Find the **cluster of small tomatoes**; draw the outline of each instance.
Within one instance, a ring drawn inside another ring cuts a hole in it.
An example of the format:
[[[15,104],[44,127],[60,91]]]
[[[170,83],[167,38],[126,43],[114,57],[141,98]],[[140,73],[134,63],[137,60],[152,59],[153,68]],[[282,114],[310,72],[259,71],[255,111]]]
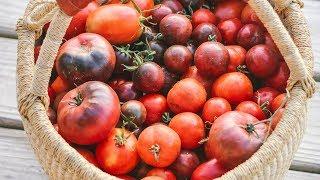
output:
[[[48,92],[51,100],[51,104],[48,115],[53,125],[61,136],[91,163],[108,173],[124,179],[142,178],[146,179],[182,179],[203,180],[217,178],[250,158],[260,147],[281,118],[286,99],[285,91],[290,72],[277,47],[259,19],[247,3],[241,0],[207,0],[166,0],[154,2],[153,0],[111,0],[106,2],[94,1],[74,16],[65,35],[65,39],[57,55]],[[41,37],[37,42],[35,52],[35,60],[41,47]],[[48,26],[44,26],[43,32],[47,32]]]

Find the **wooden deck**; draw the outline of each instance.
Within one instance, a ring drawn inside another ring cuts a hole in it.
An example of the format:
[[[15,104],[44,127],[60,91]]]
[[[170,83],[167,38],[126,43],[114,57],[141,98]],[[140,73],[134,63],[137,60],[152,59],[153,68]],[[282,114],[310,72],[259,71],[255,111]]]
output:
[[[15,30],[15,25],[17,18],[21,16],[27,3],[27,0],[0,0],[0,83],[0,149],[0,179],[48,179],[41,168],[34,155],[26,137],[19,114],[18,115],[15,91],[16,83],[16,50],[17,42]],[[285,179],[290,180],[294,179],[301,180],[315,180],[320,179],[320,111],[320,93],[319,90],[310,101],[308,128],[303,141],[298,152],[295,157],[291,167]],[[320,82],[320,25],[320,0],[304,0],[305,4],[304,11],[311,29],[313,42],[313,46],[315,58],[315,79]]]

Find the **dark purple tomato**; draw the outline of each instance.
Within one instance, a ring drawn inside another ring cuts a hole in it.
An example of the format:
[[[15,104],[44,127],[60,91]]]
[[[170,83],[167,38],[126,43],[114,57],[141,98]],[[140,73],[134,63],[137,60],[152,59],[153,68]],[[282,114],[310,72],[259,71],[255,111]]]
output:
[[[180,3],[186,8],[189,6],[194,9],[197,9],[203,6],[204,4],[204,0],[179,0]]]
[[[265,40],[264,32],[262,28],[255,24],[246,24],[240,29],[237,36],[237,40],[238,44],[248,50],[249,49],[254,46],[260,44],[264,44]]]
[[[221,34],[216,26],[212,24],[208,23],[203,23],[199,25],[193,30],[192,36],[193,40],[199,44],[199,45],[205,42],[210,41],[210,38],[214,38],[213,41],[221,42],[222,41],[222,37]]]
[[[150,41],[154,40],[157,34],[158,34],[158,30],[152,26],[147,27],[149,28],[145,28],[140,38],[141,41]]]
[[[194,44],[196,43],[192,41],[188,41],[186,46],[192,54],[193,56],[195,52],[197,48],[198,47]]]
[[[133,86],[133,82],[126,82],[120,85],[119,85],[118,89],[115,89],[116,93],[117,93],[119,98],[121,102],[128,102],[126,101],[137,99],[142,96],[142,93]]]
[[[173,12],[173,13],[182,12],[183,8],[182,4],[177,0],[164,0],[163,2],[162,0],[162,5],[164,5],[170,8]]]
[[[142,161],[141,161],[130,174],[135,177],[138,178],[142,178],[146,176],[148,172],[152,169],[152,167],[148,165]]]
[[[118,74],[122,74],[126,72],[125,70],[125,66],[124,65],[128,66],[132,66],[133,64],[133,60],[131,56],[127,54],[122,50],[121,49],[117,49],[115,50],[116,58],[116,63],[114,71],[114,73]]]
[[[158,64],[163,64],[163,59],[164,53],[167,48],[165,44],[159,41],[150,41],[149,44],[151,50],[155,51],[155,53],[153,61],[157,63]]]
[[[179,76],[175,73],[173,73],[169,71],[165,68],[162,68],[164,72],[165,76],[164,87],[163,85],[162,91],[161,89],[162,94],[167,95],[167,94],[173,86],[175,83],[179,81]]]
[[[265,82],[266,85],[274,88],[281,92],[285,92],[286,90],[287,82],[289,78],[290,74],[290,71],[286,63],[287,62],[280,62],[280,66],[276,73],[272,76],[267,78]]]
[[[230,19],[222,22],[217,25],[219,26],[217,26],[222,36],[224,44],[228,45],[232,45],[236,44],[237,38],[238,33],[241,28],[242,28],[242,24],[240,20],[236,18],[232,19]]]
[[[186,150],[182,150],[177,158],[174,163],[170,166],[173,171],[176,175],[178,179],[183,179],[190,178],[193,172],[198,166],[200,163],[198,156],[192,151]]]
[[[146,114],[147,112],[145,106],[139,101],[135,100],[132,100],[128,101],[121,106],[121,112],[122,117],[126,120],[130,121],[128,125],[130,125],[130,122],[134,123],[135,125],[140,126],[143,124],[146,118]]]
[[[164,56],[164,63],[169,71],[176,73],[182,74],[182,73],[186,72],[191,65],[193,58],[193,56],[191,52],[185,46],[179,45],[173,45],[166,50]]]
[[[168,6],[161,4],[156,6],[155,7],[155,8],[151,13],[152,18],[152,22],[159,24],[162,19],[166,16],[173,13],[173,10],[168,7]]]

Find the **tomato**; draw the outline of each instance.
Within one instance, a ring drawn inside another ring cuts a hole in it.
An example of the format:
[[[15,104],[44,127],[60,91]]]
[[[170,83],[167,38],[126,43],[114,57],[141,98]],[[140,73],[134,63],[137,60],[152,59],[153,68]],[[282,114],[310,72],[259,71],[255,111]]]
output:
[[[167,96],[167,102],[169,107],[171,111],[177,114],[177,113],[186,112],[192,112],[196,113],[200,111],[206,101],[207,95],[206,91],[202,84],[201,84],[196,80],[189,78],[177,82],[169,92]]]
[[[242,102],[244,101],[251,100],[253,96],[253,87],[251,82],[249,78],[245,75],[241,73],[237,72],[233,72],[231,73],[227,73],[221,76],[213,83],[212,92],[212,97],[220,97],[224,98],[232,105],[237,105]]]
[[[247,53],[245,49],[240,46],[236,45],[232,45],[230,46],[226,46],[227,49],[229,53],[230,60],[227,70],[228,68],[228,72],[234,72],[238,71],[238,68],[245,63],[245,61],[246,53]]]
[[[178,45],[178,44],[182,45],[186,44],[188,40],[192,33],[192,25],[190,21],[186,16],[179,14],[169,14],[162,19],[159,25],[159,30],[162,35],[163,35],[165,42],[169,45]]]
[[[273,40],[271,36],[267,31],[265,34],[265,45],[266,45],[271,48],[275,50],[279,56],[281,55],[280,51],[277,46]]]
[[[117,94],[121,102],[128,102],[126,101],[137,99],[142,96],[142,92],[141,92],[135,88],[133,82],[132,82],[128,81],[130,82],[125,82],[118,85],[117,88],[113,88]]]
[[[114,77],[110,80],[109,80],[108,84],[112,89],[116,91],[121,85],[127,82],[126,78],[120,76],[118,77]]]
[[[285,92],[286,91],[287,83],[288,80],[290,75],[290,70],[287,65],[286,62],[280,62],[279,68],[275,73],[273,76],[267,78],[265,81],[266,86],[269,86],[274,88],[281,92]]]
[[[212,84],[213,84],[213,80],[209,78],[202,76],[199,72],[196,66],[192,66],[190,67],[189,67],[188,71],[185,72],[181,78],[182,79],[191,78],[196,80],[202,84],[206,90],[209,95],[211,90]]]
[[[163,2],[162,0],[162,5],[164,5],[170,8],[173,12],[174,13],[181,12],[183,11],[183,7],[181,3],[177,0],[164,0]]]
[[[156,54],[154,56],[153,62],[156,62],[158,64],[163,64],[163,62],[164,54],[167,48],[165,44],[160,41],[153,41],[155,40],[151,41],[150,40],[149,45],[151,50],[155,51]]]
[[[34,52],[34,62],[36,63],[38,59],[41,48],[42,45],[37,45],[36,47],[35,45]]]
[[[75,150],[77,150],[77,152],[83,156],[86,160],[92,164],[97,167],[99,167],[99,165],[95,156],[92,152],[84,148],[79,147],[75,147]]]
[[[57,94],[57,95],[54,101],[53,106],[53,108],[56,112],[58,109],[59,104],[62,99],[67,93],[68,92],[64,92]]]
[[[164,85],[164,73],[160,66],[157,64],[153,62],[146,62],[139,66],[138,68],[133,74],[133,82],[135,87],[139,90],[147,93],[156,92],[160,91]]]
[[[222,37],[221,34],[216,26],[212,24],[208,23],[201,23],[203,24],[199,24],[193,31],[192,35],[192,39],[199,44],[199,45],[203,43],[211,40],[211,38],[214,38],[214,41],[220,42],[222,41]]]
[[[163,178],[158,176],[147,176],[149,177],[145,177],[140,180],[163,180]]]
[[[171,170],[167,169],[155,168],[151,170],[147,173],[147,176],[158,176],[164,179],[165,180],[176,180],[176,177]]]
[[[141,101],[145,107],[147,111],[147,114],[145,124],[150,125],[161,121],[162,119],[162,115],[169,110],[166,99],[163,95],[157,94],[147,94],[140,99],[140,103]]]
[[[128,131],[123,129],[117,128],[112,130],[107,139],[98,144],[96,148],[96,154],[98,162],[103,170],[111,174],[117,175],[121,174],[125,174],[133,170],[139,161],[139,156],[137,150],[137,140],[135,136]]]
[[[147,176],[147,173],[153,168],[144,162],[142,161],[140,161],[140,162],[136,167],[130,174],[134,176],[139,179],[141,179],[146,176]]]
[[[266,78],[276,73],[276,72],[279,67],[279,62],[280,60],[276,53],[266,45],[256,45],[249,50],[246,55],[246,63],[247,67],[251,73],[253,73],[256,77],[261,78]]]
[[[190,7],[194,9],[196,9],[201,8],[204,4],[204,0],[179,0],[180,3],[186,8]]]
[[[228,171],[215,159],[213,159],[211,160],[206,162],[199,165],[192,174],[191,179],[192,180],[206,180],[218,178],[220,177]]]
[[[52,104],[54,101],[56,97],[56,93],[57,94],[55,90],[51,87],[49,85],[48,90],[48,95],[50,100],[50,104]]]
[[[195,53],[194,58],[195,64],[201,74],[208,77],[217,77],[223,74],[227,71],[227,67],[230,59],[228,51],[223,44],[216,42],[205,42],[198,47]]]
[[[194,149],[200,146],[199,142],[205,137],[205,129],[204,124],[201,118],[196,114],[188,112],[178,114],[172,118],[169,124],[169,127],[175,131],[179,136],[181,140],[181,147],[184,149]],[[192,131],[189,130],[192,129]]]
[[[84,82],[96,80],[97,81],[104,81],[108,79],[111,75],[114,69],[116,61],[115,53],[112,47],[108,41],[101,36],[96,34],[89,33],[85,33],[71,39],[62,45],[58,53],[56,60],[56,67],[58,74],[64,81],[73,86],[83,84]]]
[[[236,18],[232,19],[231,19],[224,21],[220,22],[217,26],[222,36],[224,44],[229,45],[231,45],[236,44],[237,40],[237,36],[239,31],[242,27],[243,26],[240,20]]]
[[[242,11],[241,15],[241,19],[242,23],[246,24],[250,24],[251,23],[256,24],[262,27],[264,27],[262,22],[260,20],[256,14],[250,6],[251,5],[247,4]]]
[[[124,74],[129,72],[125,71],[125,66],[132,66],[133,64],[133,58],[129,55],[125,49],[121,48],[115,48],[116,62],[114,70],[115,75],[116,74]]]
[[[282,104],[286,99],[286,93],[284,93],[279,95],[275,98],[274,99],[271,104],[271,110],[273,114],[277,109],[278,109],[280,108]]]
[[[142,160],[146,163],[152,166],[161,168],[166,167],[173,163],[178,156],[180,152],[181,146],[181,141],[178,134],[167,126],[160,124],[156,124],[146,128],[140,135],[138,139],[137,148],[139,154]]]
[[[138,12],[134,8],[121,4],[111,4],[109,5],[105,5],[98,8],[97,10],[90,14],[87,20],[87,32],[90,32],[102,35],[104,37],[113,45],[126,44],[134,42],[139,39],[142,33],[142,26],[140,20],[140,16]]]
[[[150,15],[150,11],[154,8],[154,4],[153,0],[134,0],[134,2],[135,2],[139,9],[140,10],[142,11],[142,15],[146,17],[148,17]],[[128,6],[136,9],[135,5],[134,4],[131,0],[126,1],[118,0],[111,0],[107,3],[110,4],[124,4]]]
[[[139,101],[133,100],[129,100],[131,101],[128,101],[121,106],[121,112],[124,119],[130,121],[128,122],[129,124],[127,125],[141,126],[145,122],[147,114],[147,111],[144,105]],[[135,124],[130,124],[131,122]]]
[[[188,41],[186,46],[193,55],[194,55],[195,52],[197,47],[196,48],[195,42],[192,41]]]
[[[195,28],[199,25],[203,23],[217,24],[216,23],[216,18],[214,14],[209,10],[207,9],[202,8],[198,10],[193,13],[191,18],[192,20],[192,24],[194,29]]]
[[[267,125],[263,123],[257,123],[260,121],[251,115],[243,112],[232,111],[226,113],[218,118],[213,124],[210,131],[209,136],[208,142],[212,152],[218,161],[226,167],[231,169],[237,166],[242,163],[248,159],[259,149],[267,135]]]
[[[165,76],[165,78],[164,85],[161,91],[162,94],[167,95],[169,91],[173,86],[175,83],[179,81],[179,76],[176,74],[168,71],[167,68],[162,68],[164,72]]]
[[[86,83],[85,83],[70,91],[64,96],[59,105],[57,113],[58,113],[58,119],[59,131],[64,138],[70,142],[82,145],[87,145],[94,144],[101,141],[107,137],[109,132],[114,128],[118,121],[120,116],[120,111],[119,100],[115,92],[107,85],[101,82],[91,81]]]
[[[171,166],[171,168],[175,173],[179,179],[189,179],[192,174],[192,173],[197,167],[200,163],[200,161],[197,155],[192,151],[186,150],[182,150],[179,155],[175,161]]]
[[[55,92],[57,94],[61,93],[65,91],[68,91],[70,88],[69,84],[65,81],[59,76],[58,76],[51,85],[49,89],[51,88],[50,92],[52,89],[54,93]]]
[[[255,117],[259,120],[263,120],[266,119],[266,116],[260,106],[256,103],[252,101],[245,101],[241,103],[236,107],[236,109],[234,110],[250,114]]]
[[[216,16],[219,22],[221,22],[230,19],[236,18],[240,19],[242,11],[242,10],[245,6],[245,3],[241,0],[231,0],[227,1],[222,1],[217,4],[214,9],[215,16]]]
[[[169,71],[181,74],[182,73],[186,72],[191,65],[193,59],[193,55],[192,54],[185,46],[179,45],[173,45],[166,50],[164,54],[164,63]]]
[[[168,15],[174,13],[172,12],[174,11],[167,6],[162,4],[160,5],[155,6],[155,8],[151,13],[152,18],[152,22],[157,23],[155,24],[159,24],[164,17]]]
[[[55,111],[50,107],[49,107],[46,113],[49,119],[52,124],[56,124],[57,122],[57,115]]]
[[[123,180],[136,180],[136,178],[126,175],[118,175],[117,177]]]
[[[273,130],[275,130],[276,127],[279,123],[282,118],[283,114],[285,110],[286,109],[282,108],[278,110],[274,115],[272,119],[271,128]]]
[[[202,114],[201,118],[202,117],[203,122],[213,122],[219,117],[223,114],[227,112],[232,110],[231,106],[227,100],[223,98],[218,97],[214,97],[214,98],[209,99],[205,104],[203,108]]]
[[[263,44],[265,42],[265,38],[263,29],[258,26],[259,25],[253,24],[245,24],[239,31],[237,37],[237,44],[241,46],[248,50],[249,49],[254,46],[259,44]]]
[[[265,109],[271,111],[271,104],[276,97],[280,94],[280,92],[270,87],[265,87],[258,89],[254,94],[254,101],[260,106],[264,106],[261,108],[267,108]]]

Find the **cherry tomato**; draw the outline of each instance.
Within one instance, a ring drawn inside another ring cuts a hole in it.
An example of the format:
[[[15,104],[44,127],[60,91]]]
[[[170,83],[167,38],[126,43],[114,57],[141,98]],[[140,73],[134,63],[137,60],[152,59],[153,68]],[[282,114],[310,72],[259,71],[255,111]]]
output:
[[[168,69],[169,71],[181,74],[182,73],[186,72],[191,65],[193,59],[193,55],[192,54],[185,46],[179,45],[173,45],[166,50],[164,54],[164,63]]]
[[[263,44],[265,42],[265,38],[263,29],[258,26],[259,25],[253,24],[245,24],[239,31],[237,37],[237,43],[241,46],[248,50],[249,49],[254,46],[259,44]]]
[[[181,78],[182,79],[190,78],[194,79],[198,81],[203,85],[209,95],[210,93],[213,82],[214,81],[210,78],[205,77],[200,74],[196,66],[191,66],[190,68],[189,66],[188,72],[187,70]]]
[[[237,36],[239,31],[242,27],[243,26],[240,20],[236,18],[232,19],[231,19],[224,21],[220,22],[217,26],[222,36],[224,44],[229,45],[231,45],[236,44],[237,40]]]
[[[97,167],[99,167],[99,165],[95,156],[92,152],[84,148],[79,147],[75,147],[75,148],[79,154],[81,154],[86,160],[92,164]]]
[[[288,80],[290,75],[290,71],[286,63],[287,62],[280,62],[279,68],[275,73],[273,76],[267,78],[265,81],[266,86],[269,86],[274,88],[281,92],[285,92],[286,91],[287,83]]]
[[[151,13],[152,18],[152,22],[159,24],[164,17],[168,15],[173,13],[173,10],[167,6],[162,4],[160,5],[155,6],[155,8]]]
[[[65,81],[59,76],[58,76],[51,85],[49,89],[51,88],[50,92],[49,90],[50,93],[55,92],[53,93],[58,94],[69,90],[70,88],[69,84]],[[51,96],[52,98],[56,96]]]
[[[140,135],[138,140],[137,147],[138,152],[142,160],[148,164],[157,167],[161,168],[166,167],[173,163],[178,156],[180,152],[181,146],[181,141],[178,134],[167,126],[160,124],[156,124],[146,128]]]
[[[276,97],[280,94],[280,92],[270,87],[265,87],[258,89],[254,94],[254,100],[258,105],[266,108],[266,110],[271,110],[271,104]]]
[[[181,140],[181,147],[184,149],[194,149],[200,146],[199,142],[203,139],[204,139],[205,133],[205,129],[204,124],[201,118],[196,114],[188,112],[178,114],[172,118],[169,124],[169,127],[175,131],[179,136]],[[192,131],[188,130],[192,129]]]
[[[126,50],[119,48],[115,48],[116,62],[114,72],[116,74],[124,74],[129,72],[125,71],[125,66],[132,66],[133,64],[133,58],[127,54]]]
[[[238,71],[238,68],[245,63],[245,61],[246,53],[247,53],[245,49],[240,46],[236,45],[232,45],[230,46],[226,46],[227,49],[229,53],[230,60],[227,70],[228,68],[228,72],[234,72]]]
[[[266,119],[266,116],[260,106],[256,103],[252,101],[245,101],[241,103],[236,107],[236,109],[234,110],[239,111],[250,114],[255,117],[259,120],[263,120]]]
[[[158,176],[164,179],[165,180],[176,180],[176,177],[171,170],[167,169],[157,168],[155,168],[151,170],[147,173],[147,176]]]
[[[162,94],[167,95],[168,93],[175,83],[179,81],[179,76],[175,73],[170,72],[166,69],[168,68],[162,68],[164,72],[165,76],[164,87],[163,85],[162,91],[161,89]]]
[[[284,93],[279,95],[275,98],[274,99],[271,104],[271,110],[273,114],[277,109],[279,109],[282,104],[286,99],[286,93]]]
[[[199,25],[203,23],[217,24],[216,23],[216,19],[215,15],[211,11],[207,9],[202,8],[198,10],[193,13],[191,19],[192,17],[192,22],[193,28],[195,28]]]
[[[278,110],[274,115],[272,119],[271,129],[274,130],[275,130],[276,127],[279,123],[282,118],[283,114],[285,110],[286,109],[282,108]]]
[[[223,41],[222,40],[222,38],[221,34],[216,26],[212,24],[208,23],[203,23],[201,24],[200,24],[193,30],[192,37],[195,42],[200,45],[203,43],[211,40],[210,38],[214,38],[213,40],[219,42]]]
[[[182,12],[183,8],[182,4],[177,0],[164,0],[163,2],[162,0],[162,5],[164,5],[170,8],[173,12],[173,13]]]
[[[142,96],[142,92],[141,92],[135,88],[133,82],[125,82],[125,83],[118,85],[120,86],[116,89],[115,90],[121,102],[128,102],[126,101],[137,99]]]
[[[167,96],[167,102],[170,109],[175,113],[188,112],[192,112],[196,113],[200,111],[206,101],[207,95],[206,91],[202,84],[201,84],[196,80],[189,78],[182,80],[175,84],[171,90],[169,92]]]
[[[163,64],[163,62],[164,54],[167,48],[165,44],[160,41],[153,41],[155,40],[151,41],[150,40],[149,45],[151,50],[155,51],[156,54],[154,56],[153,62],[156,62],[158,64]]]
[[[218,97],[214,97],[214,98],[209,99],[205,104],[203,108],[202,115],[202,120],[205,122],[213,122],[219,117],[223,114],[227,112],[232,110],[231,106],[227,100],[223,98]]]
[[[112,130],[107,139],[98,144],[96,150],[96,154],[98,162],[103,170],[111,174],[117,175],[121,174],[125,174],[133,170],[139,161],[139,156],[137,150],[137,140],[135,136],[128,131],[121,129],[117,128]]]
[[[220,177],[228,171],[215,159],[213,159],[211,160],[199,165],[192,174],[191,179],[192,180],[204,180],[215,179]]]
[[[144,104],[144,105],[147,111],[147,114],[145,124],[150,125],[161,121],[162,119],[162,115],[169,110],[166,99],[163,95],[157,94],[149,94],[144,96],[139,100]]]
[[[240,19],[242,11],[242,10],[245,6],[245,3],[241,0],[230,0],[226,1],[222,1],[217,4],[214,9],[215,16],[216,16],[219,22],[221,22],[230,19],[236,18]]]
[[[128,101],[121,106],[121,111],[123,118],[125,118],[136,125],[137,126],[142,126],[142,125],[145,121],[147,115],[147,111],[144,105],[139,101],[133,100],[129,100],[131,101]]]
[[[50,107],[49,107],[46,113],[49,119],[52,124],[56,124],[57,122],[57,115],[55,111]]]
[[[186,150],[182,150],[179,155],[175,161],[171,166],[171,168],[175,173],[179,179],[185,179],[190,178],[193,172],[197,167],[200,163],[198,156],[192,151]]]
[[[242,23],[246,24],[250,24],[251,23],[256,24],[262,27],[264,27],[262,22],[260,20],[256,14],[252,9],[249,4],[247,4],[242,11],[241,15],[241,19]]]

